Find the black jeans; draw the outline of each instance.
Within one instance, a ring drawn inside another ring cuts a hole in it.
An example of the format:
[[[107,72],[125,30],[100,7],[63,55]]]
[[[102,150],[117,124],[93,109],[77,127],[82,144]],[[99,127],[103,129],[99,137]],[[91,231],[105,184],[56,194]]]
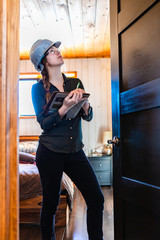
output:
[[[41,219],[40,223],[41,227],[42,240],[55,240],[54,227],[54,222],[55,214],[59,201],[60,192],[61,186],[61,182],[63,171],[67,174],[75,184],[81,192],[86,202],[87,206],[87,229],[90,240],[102,240],[103,238],[102,224],[104,199],[102,192],[94,172],[87,158],[82,150],[78,152],[74,153],[57,153],[50,150],[40,143],[37,152],[36,157],[36,161],[37,165],[40,175],[43,193],[43,201],[41,215]]]

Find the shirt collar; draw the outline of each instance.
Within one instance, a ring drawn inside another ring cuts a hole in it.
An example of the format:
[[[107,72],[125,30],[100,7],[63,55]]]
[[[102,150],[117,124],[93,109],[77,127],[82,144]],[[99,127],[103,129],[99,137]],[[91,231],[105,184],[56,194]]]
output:
[[[64,76],[66,75],[62,73],[63,79],[64,79],[64,83],[66,83],[67,79],[68,80],[66,76]]]

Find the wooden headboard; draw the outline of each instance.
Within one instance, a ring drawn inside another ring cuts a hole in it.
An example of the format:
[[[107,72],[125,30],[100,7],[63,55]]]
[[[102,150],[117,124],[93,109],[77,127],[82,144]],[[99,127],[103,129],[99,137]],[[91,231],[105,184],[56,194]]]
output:
[[[39,140],[39,136],[35,136],[34,134],[34,136],[28,135],[24,136],[19,136],[19,142],[20,142],[24,141],[22,142],[27,141],[38,141]]]

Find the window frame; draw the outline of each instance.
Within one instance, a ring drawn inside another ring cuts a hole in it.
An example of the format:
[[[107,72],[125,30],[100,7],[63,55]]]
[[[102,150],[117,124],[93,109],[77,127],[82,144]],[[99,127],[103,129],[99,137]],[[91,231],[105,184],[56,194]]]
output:
[[[19,77],[19,81],[24,80],[28,81],[37,80],[37,82],[40,81],[41,77],[42,78],[41,74],[36,72],[37,73],[20,73]],[[77,76],[77,71],[63,71],[63,72],[67,77],[76,78]],[[21,115],[20,114],[19,119],[32,119],[36,118],[36,115]]]

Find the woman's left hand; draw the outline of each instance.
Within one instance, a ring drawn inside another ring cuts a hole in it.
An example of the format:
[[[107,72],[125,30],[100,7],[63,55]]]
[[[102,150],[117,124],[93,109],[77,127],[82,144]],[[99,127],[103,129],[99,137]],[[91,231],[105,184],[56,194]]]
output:
[[[83,110],[84,110],[86,115],[88,115],[88,111],[90,106],[88,99],[86,97],[86,100],[83,106]],[[84,89],[78,88],[79,89],[75,89],[74,91],[80,93],[82,96],[83,94],[84,93],[85,93]]]
[[[83,107],[84,112],[85,110],[85,115],[88,115],[88,111],[90,106],[88,99],[87,99],[84,104]]]

